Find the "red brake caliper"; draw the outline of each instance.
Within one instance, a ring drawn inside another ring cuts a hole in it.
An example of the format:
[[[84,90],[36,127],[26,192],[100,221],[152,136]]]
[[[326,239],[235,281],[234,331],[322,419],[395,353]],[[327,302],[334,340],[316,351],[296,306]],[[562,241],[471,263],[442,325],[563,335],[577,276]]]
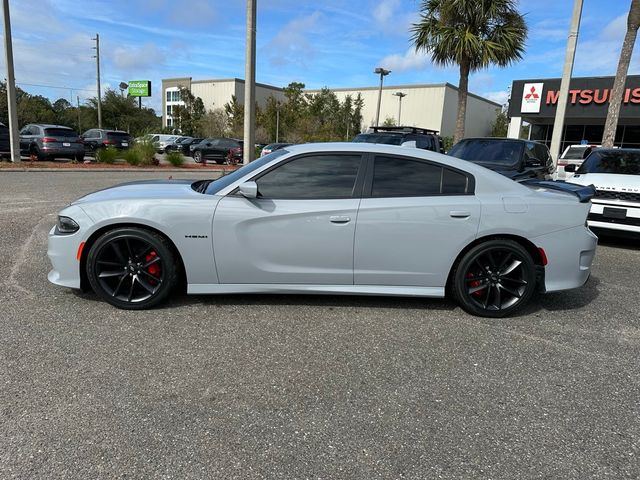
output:
[[[156,262],[147,267],[147,272],[157,278],[160,276],[161,270],[160,262]],[[151,261],[158,256],[155,251],[151,251],[150,253],[145,256],[145,262],[147,263]],[[148,279],[150,284],[155,285],[156,281],[152,279]]]
[[[469,288],[473,288],[477,287],[481,285],[481,281],[479,280],[476,280],[469,282]],[[473,293],[471,294],[475,296],[480,296],[482,291],[480,290]],[[468,278],[474,278],[473,274],[469,272],[466,276]]]

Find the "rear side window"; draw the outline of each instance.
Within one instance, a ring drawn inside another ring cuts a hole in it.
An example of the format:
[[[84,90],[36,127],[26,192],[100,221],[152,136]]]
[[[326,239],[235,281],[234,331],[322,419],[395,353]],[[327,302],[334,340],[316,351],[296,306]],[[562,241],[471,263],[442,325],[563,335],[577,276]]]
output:
[[[375,158],[371,195],[373,197],[404,197],[465,194],[470,193],[470,178],[463,173],[437,165],[410,159],[380,156]]]
[[[361,155],[351,155],[332,154],[328,155],[310,155],[287,162],[266,173],[256,180],[259,196],[265,198],[308,199],[315,199],[348,198],[352,196],[361,160]]]
[[[54,128],[46,128],[45,131],[45,135],[59,137],[76,137],[78,136],[76,132],[70,129]]]

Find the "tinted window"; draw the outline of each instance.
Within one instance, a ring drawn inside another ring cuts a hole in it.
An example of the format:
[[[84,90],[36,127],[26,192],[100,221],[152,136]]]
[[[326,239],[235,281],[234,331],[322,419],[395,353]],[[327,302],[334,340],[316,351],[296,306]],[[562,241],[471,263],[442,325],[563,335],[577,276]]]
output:
[[[468,187],[469,181],[466,175],[456,171],[445,168],[443,169],[442,186],[442,194],[464,194],[468,192]]]
[[[74,131],[70,129],[56,128],[46,128],[45,131],[45,135],[53,136],[58,137],[76,137],[78,136]]]
[[[129,138],[130,136],[128,133],[124,132],[117,132],[113,131],[115,132],[107,132],[107,136],[110,138],[114,139],[125,140]]]
[[[465,160],[481,163],[487,163],[513,166],[519,162],[522,155],[523,143],[516,141],[499,141],[493,140],[475,139],[473,140],[464,140],[456,144],[449,150],[448,155]]]
[[[337,155],[316,155],[303,157],[286,163],[267,173],[257,180],[259,196],[267,198],[343,198],[352,196],[361,159],[360,155]]]
[[[372,196],[377,197],[427,196],[440,194],[442,167],[418,161],[391,157],[375,157],[372,191]]]
[[[577,171],[577,174],[592,173],[606,173],[636,175],[640,175],[640,151],[595,151],[590,154]]]
[[[578,147],[574,148],[570,148],[563,157],[563,159],[582,159],[586,157],[585,152],[587,152],[588,148],[589,147]]]

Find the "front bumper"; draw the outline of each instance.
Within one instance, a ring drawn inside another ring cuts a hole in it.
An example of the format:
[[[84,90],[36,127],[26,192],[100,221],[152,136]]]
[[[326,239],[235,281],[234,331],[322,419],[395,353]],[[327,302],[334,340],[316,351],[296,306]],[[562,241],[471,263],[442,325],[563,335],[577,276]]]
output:
[[[590,227],[619,231],[636,233],[640,233],[640,204],[636,203],[611,200],[613,201],[601,203],[593,200],[588,218],[588,223]],[[605,208],[617,211],[624,211],[624,218],[613,218],[610,213],[605,216]]]
[[[91,220],[79,206],[70,206],[60,212],[63,215],[73,218],[81,228],[77,232],[67,235],[55,235],[55,226],[51,229],[48,235],[48,247],[47,254],[52,265],[52,269],[48,275],[48,280],[52,283],[62,286],[77,289],[81,288],[80,265],[80,261],[77,257],[80,246],[84,241],[84,233],[93,222]]]
[[[598,240],[596,235],[584,226],[578,226],[533,238],[535,245],[544,249],[548,262],[545,268],[545,291],[550,292],[578,288],[585,284],[591,273],[591,267],[595,254]]]

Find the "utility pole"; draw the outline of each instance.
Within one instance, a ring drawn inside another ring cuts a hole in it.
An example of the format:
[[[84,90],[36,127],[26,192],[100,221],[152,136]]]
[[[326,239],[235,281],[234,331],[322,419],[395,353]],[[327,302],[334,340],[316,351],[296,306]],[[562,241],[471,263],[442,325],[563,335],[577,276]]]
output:
[[[380,75],[380,82],[378,99],[377,106],[375,127],[379,126],[379,119],[381,103],[381,100],[384,76],[388,75],[392,71],[379,67],[374,70],[374,74],[375,73]]]
[[[554,164],[554,169],[556,168],[560,151],[563,130],[570,83],[572,73],[576,47],[580,24],[583,0],[575,0],[574,4],[572,17],[566,52],[565,61],[557,105],[551,144],[550,151]]]
[[[102,127],[101,104],[101,89],[100,66],[100,55],[99,34],[96,33],[96,37],[92,39],[96,41],[96,46],[92,48],[96,49],[96,55],[93,57],[96,58],[97,87],[97,104],[98,124],[98,128],[101,129]]]
[[[393,94],[393,95],[398,97],[399,101],[398,120],[398,126],[402,125],[401,124],[401,111],[402,99],[407,96],[407,94],[402,92],[397,92]]]
[[[77,103],[78,121],[78,133],[81,134],[81,120],[80,105],[79,96],[77,96]]]
[[[280,113],[280,104],[281,103],[277,102],[276,107],[276,143],[280,142],[279,141],[279,133]]]
[[[8,0],[3,0],[4,34],[5,59],[7,71],[7,94],[8,114],[10,136],[11,162],[21,162],[17,112],[16,93],[11,30],[9,6]]]
[[[244,107],[244,124],[243,147],[243,163],[248,165],[255,157],[255,77],[256,55],[256,6],[257,0],[247,0],[246,19],[246,43],[245,74]]]

